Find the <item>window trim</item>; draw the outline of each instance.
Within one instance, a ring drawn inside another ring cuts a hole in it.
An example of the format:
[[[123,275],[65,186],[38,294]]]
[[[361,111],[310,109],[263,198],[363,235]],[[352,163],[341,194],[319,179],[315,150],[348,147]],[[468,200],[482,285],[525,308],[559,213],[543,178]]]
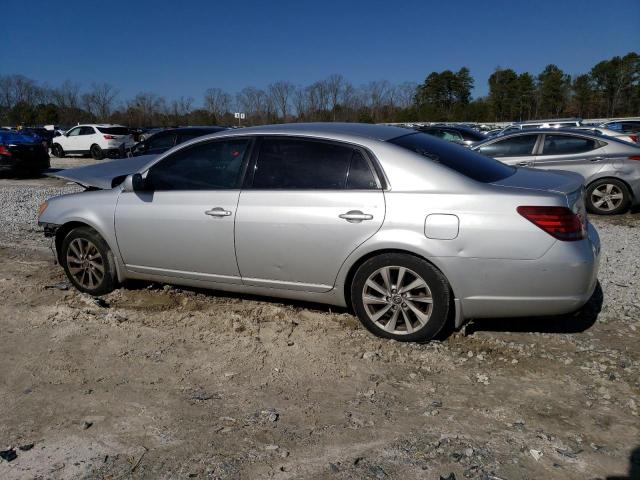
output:
[[[153,192],[195,192],[218,191],[229,191],[242,190],[247,172],[247,168],[254,154],[255,150],[256,141],[255,137],[246,135],[240,136],[232,136],[210,139],[204,139],[198,142],[186,145],[171,153],[163,156],[147,168],[143,175],[146,180],[151,170],[164,161],[185,150],[199,146],[204,143],[225,142],[237,140],[248,140],[247,152],[240,168],[238,178],[235,185],[231,188],[202,189],[162,190],[158,190],[152,189]]]
[[[342,192],[364,192],[383,191],[388,190],[389,187],[383,172],[377,165],[377,160],[373,161],[374,156],[370,151],[361,145],[350,142],[331,139],[320,137],[315,137],[300,135],[279,135],[270,134],[266,135],[255,135],[256,141],[252,153],[251,160],[247,166],[247,172],[245,180],[242,186],[242,190],[263,191],[273,192],[278,191],[306,192],[311,191]],[[349,148],[360,151],[365,160],[368,164],[377,186],[377,189],[347,189],[345,183],[345,188],[339,189],[327,189],[299,188],[295,189],[287,188],[272,189],[254,188],[253,185],[258,157],[262,145],[262,141],[268,139],[306,141],[310,142],[330,144],[337,146]]]

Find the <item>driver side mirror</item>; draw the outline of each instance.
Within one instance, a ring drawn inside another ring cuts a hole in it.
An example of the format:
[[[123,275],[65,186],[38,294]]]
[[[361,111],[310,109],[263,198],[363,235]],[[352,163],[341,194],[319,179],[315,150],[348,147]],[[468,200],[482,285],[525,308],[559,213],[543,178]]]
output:
[[[123,191],[128,192],[144,191],[148,189],[145,180],[140,173],[135,173],[127,176],[123,183]]]

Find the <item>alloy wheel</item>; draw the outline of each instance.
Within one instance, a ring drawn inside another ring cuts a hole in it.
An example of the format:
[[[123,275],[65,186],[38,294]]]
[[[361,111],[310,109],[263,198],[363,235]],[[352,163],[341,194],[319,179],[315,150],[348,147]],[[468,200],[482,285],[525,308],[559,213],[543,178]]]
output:
[[[407,268],[398,266],[385,266],[372,273],[366,280],[362,293],[362,299],[366,313],[369,317],[378,327],[387,332],[398,335],[404,335],[413,333],[424,327],[430,319],[433,309],[433,299],[431,291],[425,280],[415,272]]]
[[[612,211],[619,207],[624,199],[624,194],[618,186],[613,184],[602,184],[594,189],[591,194],[591,202],[593,206],[599,210],[607,212]]]
[[[78,284],[87,289],[94,289],[100,285],[104,277],[105,271],[105,266],[104,259],[95,245],[89,240],[82,238],[76,238],[68,246],[66,258],[69,271]]]

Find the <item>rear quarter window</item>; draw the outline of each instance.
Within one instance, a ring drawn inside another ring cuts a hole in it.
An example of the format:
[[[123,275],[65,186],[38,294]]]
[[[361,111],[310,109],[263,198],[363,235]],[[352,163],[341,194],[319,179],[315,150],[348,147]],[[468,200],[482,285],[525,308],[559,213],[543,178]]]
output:
[[[428,161],[440,164],[478,182],[487,183],[495,182],[513,175],[516,169],[491,158],[481,155],[461,146],[448,142],[442,141],[421,133],[417,133],[398,137],[388,142],[412,151],[421,155]]]

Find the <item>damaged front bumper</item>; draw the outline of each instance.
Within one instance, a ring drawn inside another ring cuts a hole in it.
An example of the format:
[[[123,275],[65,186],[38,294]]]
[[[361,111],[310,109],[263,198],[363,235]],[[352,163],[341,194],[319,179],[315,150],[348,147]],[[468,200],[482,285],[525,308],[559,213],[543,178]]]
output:
[[[51,223],[43,222],[38,222],[38,225],[44,228],[44,236],[49,238],[50,237],[55,237],[55,235],[57,231],[60,227],[60,225]]]

